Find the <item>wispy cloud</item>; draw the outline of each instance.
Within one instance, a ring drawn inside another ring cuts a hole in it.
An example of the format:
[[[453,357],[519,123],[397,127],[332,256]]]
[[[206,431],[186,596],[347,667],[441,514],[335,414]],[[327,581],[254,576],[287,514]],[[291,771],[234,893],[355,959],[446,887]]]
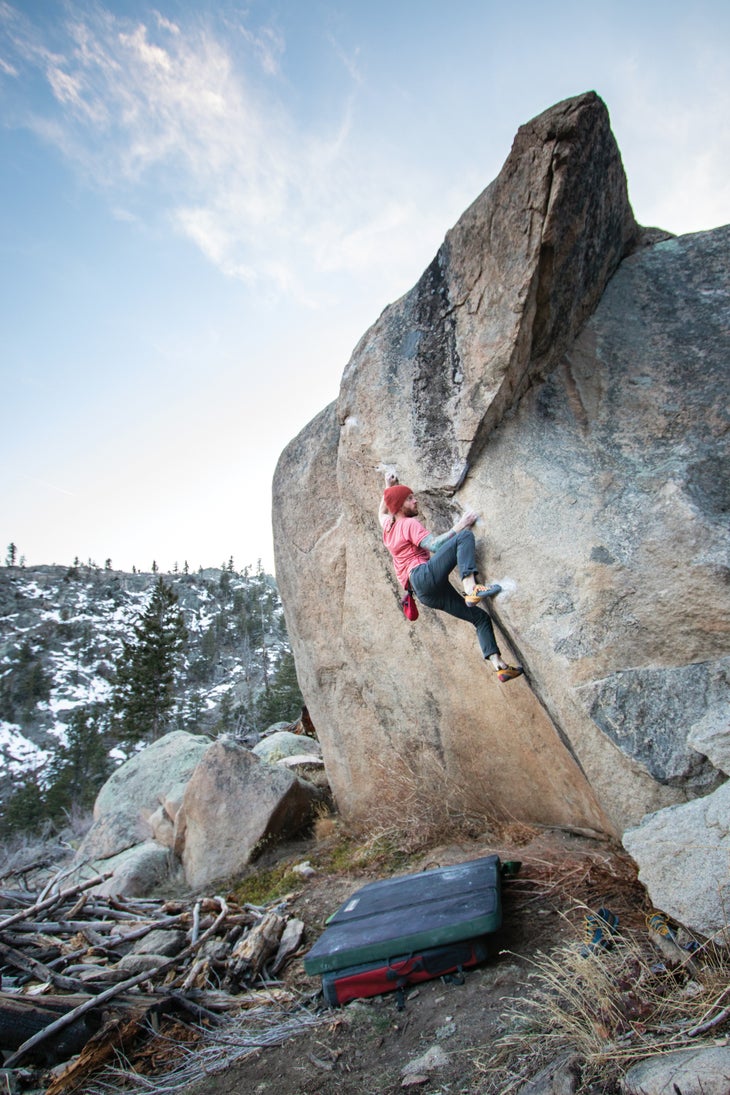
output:
[[[35,26],[7,3],[1,3],[0,26],[5,29],[6,65],[16,79],[44,77],[46,101],[35,101],[24,122],[42,139],[56,146],[86,179],[109,192],[111,207],[141,217],[149,202],[228,276],[307,296],[305,269],[360,270],[375,257],[374,239],[387,240],[410,216],[408,205],[391,202],[384,216],[373,181],[378,169],[358,170],[351,140],[350,94],[360,77],[349,63],[340,114],[331,132],[296,125],[283,97],[286,81],[278,79],[286,42],[275,26],[250,27],[241,22],[226,25],[227,36],[202,20],[183,26],[158,14],[133,23],[97,5],[53,28]]]
[[[25,474],[23,474],[19,477],[23,480],[50,491],[69,497],[78,497],[75,493],[50,481]]]

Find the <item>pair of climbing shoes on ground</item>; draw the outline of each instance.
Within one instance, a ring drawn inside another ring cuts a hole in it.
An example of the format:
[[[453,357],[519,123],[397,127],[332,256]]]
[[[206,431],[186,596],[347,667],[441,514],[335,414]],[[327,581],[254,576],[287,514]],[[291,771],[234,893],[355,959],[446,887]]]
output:
[[[602,907],[595,913],[587,914],[584,918],[584,937],[580,956],[587,957],[592,953],[604,950],[610,950],[613,945],[613,940],[620,918],[609,909]],[[699,949],[699,944],[694,940],[680,942],[676,931],[670,924],[666,915],[658,911],[654,911],[646,915],[646,924],[648,929],[672,941],[679,947],[691,953]]]

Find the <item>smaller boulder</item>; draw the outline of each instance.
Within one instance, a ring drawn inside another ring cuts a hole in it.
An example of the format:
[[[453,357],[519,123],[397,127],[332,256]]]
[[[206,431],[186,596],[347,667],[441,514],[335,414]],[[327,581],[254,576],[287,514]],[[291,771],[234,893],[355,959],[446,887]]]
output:
[[[324,767],[324,759],[313,754],[297,754],[297,755],[283,757],[275,763],[289,770],[312,769],[320,769]]]
[[[679,1092],[683,1095],[727,1095],[730,1090],[730,1046],[713,1046],[679,1051],[646,1058],[630,1068],[623,1079],[622,1088],[624,1095],[666,1095],[670,1092]]]
[[[575,1095],[580,1085],[580,1058],[574,1053],[569,1051],[560,1055],[544,1067],[534,1076],[518,1089],[517,1095]]]
[[[130,949],[129,954],[152,954],[167,957],[175,956],[183,950],[187,942],[187,936],[184,931],[173,929],[154,929],[145,936],[134,942]]]
[[[639,879],[645,885],[655,906],[694,932],[730,944],[730,931],[726,914],[730,906],[730,879],[727,866],[730,859],[730,782],[726,782],[709,795],[647,815],[637,827],[626,831],[623,837],[623,845],[639,866]]]
[[[272,763],[288,757],[303,755],[321,757],[321,747],[316,740],[305,735],[298,735],[286,730],[282,730],[274,733],[258,742],[253,748],[252,752],[262,760]]]
[[[175,824],[175,848],[179,848],[187,882],[195,889],[240,872],[254,857],[264,842],[297,833],[311,820],[314,807],[323,797],[317,788],[275,765],[265,764],[250,751],[233,742],[220,740],[211,745],[190,779]]]
[[[144,897],[153,892],[157,887],[171,878],[179,867],[167,848],[150,839],[117,855],[101,861],[95,861],[92,866],[97,873],[102,874],[110,870],[113,871],[112,877],[94,888],[94,892],[107,896]]]
[[[167,960],[164,956],[149,953],[141,954],[130,953],[129,955],[123,957],[117,964],[116,968],[120,970],[124,970],[128,976],[134,976],[147,971],[151,972],[155,970]]]

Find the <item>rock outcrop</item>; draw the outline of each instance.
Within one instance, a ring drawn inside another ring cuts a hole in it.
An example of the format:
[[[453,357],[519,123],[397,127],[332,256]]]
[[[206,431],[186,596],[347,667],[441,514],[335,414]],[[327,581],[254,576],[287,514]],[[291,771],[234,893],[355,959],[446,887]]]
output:
[[[94,805],[94,823],[79,847],[78,857],[99,860],[114,856],[151,838],[158,824],[158,812],[172,824],[175,814],[164,815],[164,804],[174,802],[181,796],[191,776],[210,744],[209,739],[182,731],[174,731],[152,743],[116,769],[100,790]]]
[[[521,129],[501,174],[462,217],[415,288],[387,309],[361,340],[344,372],[339,396],[282,453],[274,480],[273,511],[277,577],[305,701],[316,725],[335,799],[345,815],[371,819],[382,802],[398,801],[404,764],[421,787],[496,814],[620,833],[645,815],[713,790],[724,777],[688,740],[704,726],[719,726],[728,700],[728,330],[730,230],[679,238],[637,226],[630,209],[621,162],[604,104],[592,92],[554,107]],[[418,493],[425,524],[439,533],[469,507],[483,516],[475,528],[483,576],[506,587],[490,606],[503,652],[525,664],[526,677],[503,686],[481,661],[471,627],[425,608],[416,624],[402,618],[390,559],[382,543],[376,513],[386,464]]]
[[[665,1052],[645,1059],[631,1066],[620,1084],[623,1095],[662,1095],[680,1092],[684,1095],[725,1095],[730,1089],[730,1046],[700,1046],[694,1049]]]

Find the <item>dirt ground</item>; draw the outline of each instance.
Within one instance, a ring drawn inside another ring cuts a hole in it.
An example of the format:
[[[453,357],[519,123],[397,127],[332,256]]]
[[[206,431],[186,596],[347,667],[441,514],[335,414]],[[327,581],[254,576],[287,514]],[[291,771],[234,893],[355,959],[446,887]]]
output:
[[[544,832],[524,841],[498,846],[478,841],[433,849],[396,873],[407,873],[498,853],[503,860],[519,860],[522,864],[518,877],[503,884],[503,927],[492,939],[490,957],[484,965],[465,974],[464,984],[449,984],[440,979],[411,988],[400,1011],[395,993],[352,1003],[342,1009],[326,1009],[318,995],[319,979],[306,976],[301,955],[290,962],[282,981],[322,1014],[323,1024],[288,1039],[283,1045],[256,1050],[245,1060],[186,1089],[184,1095],[329,1095],[344,1092],[383,1095],[412,1087],[431,1094],[500,1095],[516,1078],[508,1065],[501,1076],[487,1072],[495,1040],[505,1028],[504,1011],[509,1000],[530,994],[530,959],[567,941],[579,948],[585,912],[605,905],[618,914],[623,927],[638,927],[644,922],[645,897],[628,858],[606,843],[563,832]],[[316,876],[306,881],[287,907],[306,924],[305,953],[322,932],[325,921],[359,886],[373,880],[373,873]],[[612,1085],[592,1088],[599,1095],[615,1091]],[[307,859],[307,847],[295,851]]]

